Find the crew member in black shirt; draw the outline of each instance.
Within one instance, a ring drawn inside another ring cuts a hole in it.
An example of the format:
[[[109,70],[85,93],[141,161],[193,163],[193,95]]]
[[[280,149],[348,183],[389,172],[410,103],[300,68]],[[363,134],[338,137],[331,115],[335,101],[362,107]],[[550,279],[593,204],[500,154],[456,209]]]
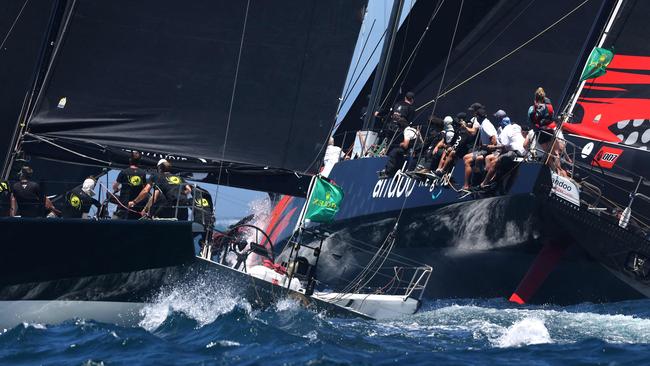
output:
[[[11,193],[10,184],[6,181],[0,179],[0,217],[5,217],[12,216]]]
[[[138,219],[142,216],[138,213],[144,208],[143,205],[134,207],[132,211],[127,210],[128,203],[136,198],[142,190],[146,182],[146,175],[145,171],[139,168],[139,163],[142,155],[137,151],[133,151],[129,160],[129,167],[120,171],[112,187],[115,194],[119,193],[119,200],[122,204],[117,207],[114,218],[131,219]]]
[[[133,207],[142,202],[152,188],[155,187],[152,202],[152,215],[161,218],[176,218],[179,220],[188,220],[188,214],[187,207],[191,206],[192,202],[186,197],[191,192],[191,188],[182,177],[171,173],[171,163],[162,158],[157,164],[158,170],[158,174],[152,174],[148,182],[138,196],[133,200],[128,203],[128,207]]]
[[[94,194],[95,194],[94,189],[96,181],[94,177],[88,177],[83,183],[81,188],[76,188],[65,194],[62,210],[62,217],[67,218],[86,218],[92,206],[100,207],[100,202],[93,198]]]
[[[406,93],[403,101],[399,101],[395,103],[392,109],[388,110],[377,111],[374,115],[381,118],[389,117],[384,123],[384,125],[380,134],[380,138],[384,138],[388,139],[388,146],[395,144],[395,139],[400,140],[402,132],[413,120],[415,116],[415,111],[414,100],[415,94],[410,91]],[[400,141],[397,142],[398,145]]]
[[[22,217],[44,217],[48,211],[51,211],[58,215],[60,211],[56,209],[49,199],[42,192],[39,184],[30,180],[33,174],[33,170],[27,166],[21,168],[20,176],[20,180],[12,185],[12,196],[14,201],[17,206],[17,213]]]

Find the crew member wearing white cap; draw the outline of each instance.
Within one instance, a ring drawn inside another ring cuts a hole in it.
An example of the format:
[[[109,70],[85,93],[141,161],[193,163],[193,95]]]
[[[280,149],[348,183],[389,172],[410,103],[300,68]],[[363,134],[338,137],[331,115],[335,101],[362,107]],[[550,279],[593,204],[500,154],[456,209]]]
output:
[[[81,187],[78,187],[68,192],[64,197],[62,210],[61,210],[63,218],[87,218],[91,207],[93,206],[100,207],[100,203],[93,197],[95,194],[94,190],[96,182],[94,177],[91,176],[85,179]]]

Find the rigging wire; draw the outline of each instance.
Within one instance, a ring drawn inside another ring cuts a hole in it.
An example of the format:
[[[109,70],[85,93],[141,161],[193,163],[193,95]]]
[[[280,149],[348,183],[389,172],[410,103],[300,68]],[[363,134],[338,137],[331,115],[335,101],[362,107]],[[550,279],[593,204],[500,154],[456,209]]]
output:
[[[449,82],[444,89],[448,88],[455,81],[477,60],[494,44],[505,31],[509,29],[512,24],[537,0],[531,0],[506,26],[502,28],[500,32],[479,52],[473,58],[463,69],[458,72],[456,77],[449,81]]]
[[[367,36],[362,46],[358,57],[353,70],[350,76],[350,81],[356,74],[356,72],[358,67],[361,62],[362,57],[368,42],[373,29],[376,22],[376,18],[374,18],[369,31],[368,32]],[[344,90],[343,95],[347,95],[349,91],[351,88],[351,84],[348,84],[347,88]],[[341,99],[341,103],[338,108],[337,111],[337,115],[341,108],[343,99]]]
[[[404,53],[406,46],[406,41],[410,27],[412,16],[411,12],[413,8],[413,4],[414,0],[410,0],[409,11],[407,17],[406,24],[403,37],[402,44],[399,57],[397,63],[397,67],[402,64]],[[381,110],[385,101],[390,94],[386,92],[386,99],[377,105],[376,109]],[[393,99],[393,105],[397,99],[397,95],[395,95]],[[403,84],[400,84],[400,93],[402,88]],[[394,87],[395,83],[391,87],[389,91]],[[398,29],[399,31],[399,26]]]
[[[454,30],[451,40],[441,78],[435,100],[432,110],[431,115],[433,118],[437,104],[437,101],[442,90],[442,88],[445,78],[454,44],[464,4],[464,0],[462,0],[461,3]],[[429,118],[424,136],[428,136],[432,120],[433,119]],[[418,153],[417,157],[418,161],[421,157],[424,150],[424,144],[421,144],[420,152]],[[404,201],[406,202],[406,196]],[[401,217],[402,212],[400,212]]]
[[[1,43],[0,44],[0,49],[1,51],[6,42],[13,31],[14,28],[21,16],[25,8],[29,2],[29,0],[25,0],[20,10],[6,34]]]
[[[449,61],[451,58],[451,52],[454,48],[454,42],[456,39],[456,35],[458,32],[458,24],[460,24],[460,18],[463,12],[463,7],[465,4],[465,0],[461,0],[460,5],[460,9],[458,9],[458,15],[456,18],[456,24],[454,27],[454,32],[451,36],[451,42],[449,42],[449,50],[447,50],[447,58],[445,61],[445,65],[442,71],[442,76],[440,79],[440,83],[438,87],[437,97],[435,99],[431,113],[432,117],[436,109],[437,102],[439,98],[440,92],[442,89],[442,85],[445,81],[445,76],[447,73],[447,68],[449,65]],[[404,197],[404,201],[397,217],[397,222],[399,222],[403,212],[406,205],[406,201],[409,197]],[[425,133],[425,137],[429,135],[429,130],[431,127],[431,118],[427,123],[427,128]],[[424,152],[424,143],[420,148],[420,152],[418,155],[418,160],[422,155],[423,150]]]
[[[344,95],[339,108],[339,112],[341,107],[345,104],[350,95],[351,95],[352,91],[361,77],[366,68],[370,62],[373,56],[377,50],[379,45],[382,44],[384,38],[387,32],[387,29],[385,29],[380,38],[375,45],[372,51],[368,57],[357,77],[349,89],[348,93]]]
[[[395,234],[404,211],[408,196],[405,196],[404,198],[393,228],[384,241],[379,249],[371,259],[364,269],[345,289],[344,293],[352,290],[361,288],[367,285],[377,274],[391,253],[396,240]],[[464,4],[464,0],[461,0],[461,2],[454,30],[450,44],[447,57],[438,91],[440,93],[448,64],[450,58],[461,17]],[[430,120],[427,127],[427,134],[431,123]]]
[[[410,54],[404,66],[400,71],[396,77],[394,82],[387,93],[384,99],[381,103],[380,106],[384,105],[407,67],[406,73],[404,75],[405,77],[409,74],[412,67],[426,35],[430,29],[432,23],[435,18],[444,4],[446,0],[441,0],[436,7],[433,12],[425,28],[420,37],[413,50]]]
[[[448,90],[431,100],[416,109],[416,111],[420,111],[435,102],[440,98],[445,96],[461,86],[472,80],[483,73],[504,60],[547,32],[548,31],[564,20],[591,0],[585,0],[566,14],[537,34],[522,44],[492,63]]]
[[[43,136],[36,135],[29,132],[25,132],[22,137],[27,136],[31,137],[60,149],[77,156],[90,160],[97,162],[110,167],[112,164],[111,162],[95,158],[73,150],[56,143],[50,139]]]
[[[245,14],[239,48],[234,78],[230,101],[226,127],[224,135],[224,142],[217,181],[217,187],[215,193],[215,202],[218,198],[219,190],[223,168],[227,143],[233,108],[237,85],[239,71],[243,49],[243,45],[245,37],[250,6],[250,0],[248,0],[246,7]]]

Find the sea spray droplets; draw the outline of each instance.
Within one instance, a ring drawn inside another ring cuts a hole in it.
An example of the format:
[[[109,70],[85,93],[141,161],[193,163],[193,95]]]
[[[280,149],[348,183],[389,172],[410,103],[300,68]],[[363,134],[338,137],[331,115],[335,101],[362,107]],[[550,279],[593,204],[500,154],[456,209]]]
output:
[[[144,307],[141,311],[143,318],[139,324],[144,329],[152,331],[159,327],[171,313],[179,312],[196,321],[199,327],[212,323],[221,315],[231,312],[236,307],[243,307],[249,314],[251,310],[250,304],[235,295],[233,290],[226,285],[204,280],[199,280],[189,283],[183,283],[168,289],[163,289],[157,296],[152,303]]]
[[[275,307],[276,311],[280,312],[281,311],[287,311],[300,310],[304,308],[300,304],[299,300],[291,298],[284,298],[276,302]]]
[[[549,332],[544,323],[541,319],[533,318],[526,318],[516,322],[511,327],[507,328],[503,335],[499,337],[496,343],[497,347],[514,347],[528,345],[551,343],[552,341]]]

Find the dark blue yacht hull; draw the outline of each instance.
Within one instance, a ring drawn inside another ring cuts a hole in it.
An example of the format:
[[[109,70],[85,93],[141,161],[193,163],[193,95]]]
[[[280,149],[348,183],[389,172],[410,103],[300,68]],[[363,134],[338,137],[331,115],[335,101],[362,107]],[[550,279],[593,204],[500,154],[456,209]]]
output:
[[[509,173],[494,192],[470,195],[464,198],[451,187],[432,186],[402,175],[380,181],[375,173],[385,165],[385,158],[367,158],[341,162],[336,165],[329,177],[345,190],[345,197],[335,221],[320,226],[333,234],[326,240],[318,265],[318,277],[326,288],[344,287],[360,273],[396,225],[396,240],[389,259],[370,285],[377,289],[388,288],[395,274],[393,266],[421,263],[429,265],[434,269],[425,294],[427,298],[509,298],[522,283],[533,266],[544,277],[531,293],[530,302],[568,304],[567,303],[616,301],[639,298],[643,295],[623,283],[575,242],[570,231],[556,223],[555,212],[542,203],[548,200],[552,184],[550,173],[544,165],[536,163],[523,163]],[[268,229],[278,249],[285,244],[295,225],[303,199],[282,199],[277,206]],[[547,261],[541,253],[546,245],[558,247],[559,261]],[[454,187],[462,186],[462,165],[457,165],[453,173]]]

